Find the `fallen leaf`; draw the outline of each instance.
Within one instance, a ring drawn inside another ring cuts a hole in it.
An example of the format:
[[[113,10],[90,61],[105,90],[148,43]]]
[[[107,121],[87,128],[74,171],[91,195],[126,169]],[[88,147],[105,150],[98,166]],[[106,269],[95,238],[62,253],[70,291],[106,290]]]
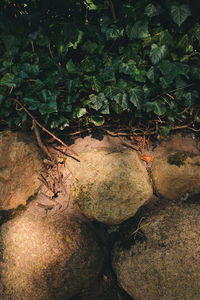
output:
[[[145,161],[147,163],[151,163],[153,161],[154,157],[151,155],[144,154],[142,155],[141,156],[141,160]]]

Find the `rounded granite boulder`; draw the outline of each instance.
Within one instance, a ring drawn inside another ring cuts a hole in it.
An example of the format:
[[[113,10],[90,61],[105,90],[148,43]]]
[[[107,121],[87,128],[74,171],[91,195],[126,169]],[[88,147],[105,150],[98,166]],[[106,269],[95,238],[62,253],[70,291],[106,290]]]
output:
[[[132,150],[114,151],[107,149],[101,150],[103,149],[94,150],[79,152],[79,161],[70,159],[67,160],[66,165],[66,172],[70,172],[72,179],[71,196],[73,200],[79,207],[81,211],[85,216],[107,224],[118,224],[131,217],[136,213],[138,209],[152,197],[153,192],[147,171],[136,152]]]
[[[113,257],[113,267],[117,276],[118,282],[133,299],[142,300],[199,300],[200,292],[200,274],[199,270],[200,254],[200,237],[199,233],[200,229],[200,207],[196,204],[180,205],[172,203],[161,209],[157,206],[153,212],[148,211],[148,216],[142,218],[142,220],[137,231],[143,238],[133,243],[128,248],[116,246]]]

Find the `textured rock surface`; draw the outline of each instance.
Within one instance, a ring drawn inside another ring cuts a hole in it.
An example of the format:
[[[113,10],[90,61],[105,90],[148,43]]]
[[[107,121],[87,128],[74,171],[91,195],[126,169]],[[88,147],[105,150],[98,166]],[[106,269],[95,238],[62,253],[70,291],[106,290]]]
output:
[[[141,300],[200,300],[200,274],[199,270],[200,252],[200,238],[199,234],[200,228],[200,208],[198,205],[190,204],[182,206],[171,204],[168,206],[156,213],[157,207],[155,211],[149,214],[140,225],[141,229],[145,236],[144,242],[138,242],[130,247],[129,249],[117,248],[114,255],[113,266],[120,284],[134,299]]]
[[[79,158],[80,162],[70,159],[67,160],[66,165],[66,172],[71,172],[73,182],[72,189],[72,197],[86,217],[96,219],[97,221],[104,222],[108,224],[117,224],[125,220],[134,215],[141,206],[151,198],[152,194],[152,189],[147,172],[143,164],[140,160],[136,152],[132,150],[126,150],[117,148],[113,149],[107,146],[103,148],[98,146],[98,149],[83,147],[81,152],[78,148]]]
[[[99,278],[92,283],[92,285],[83,290],[82,291],[79,296],[75,299],[77,300],[127,300],[133,300],[133,298],[129,296],[126,292],[117,285],[117,283],[114,278],[110,276],[104,275],[104,276]]]
[[[171,138],[169,138],[163,143],[158,148],[156,152],[152,167],[152,174],[156,190],[162,197],[167,198],[172,200],[184,198],[188,196],[200,193],[200,152],[198,146],[194,140],[190,137],[182,137],[178,135]]]
[[[21,215],[6,223],[2,226],[0,243],[1,247],[0,255],[1,265],[0,276],[1,280],[2,290],[4,289],[4,295],[0,295],[0,299],[19,300],[57,300],[68,299],[72,296],[79,293],[82,288],[96,277],[100,271],[104,262],[104,257],[101,250],[98,245],[91,230],[87,226],[80,222],[70,221],[64,216],[59,215],[41,218],[28,212],[23,212]]]
[[[41,183],[38,179],[40,171],[42,167],[42,161],[38,151],[38,149],[34,143],[30,141],[27,137],[21,133],[15,133],[8,131],[0,133],[0,209],[11,209],[16,207],[21,204],[25,204],[29,197],[36,193]]]

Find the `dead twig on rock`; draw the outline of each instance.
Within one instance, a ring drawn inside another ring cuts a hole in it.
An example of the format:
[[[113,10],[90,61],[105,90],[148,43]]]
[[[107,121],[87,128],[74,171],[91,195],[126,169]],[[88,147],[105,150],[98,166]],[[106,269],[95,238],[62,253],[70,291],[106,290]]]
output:
[[[50,152],[49,153],[48,149],[44,144],[41,139],[40,134],[35,121],[33,120],[32,119],[33,128],[37,141],[39,146],[47,155],[51,160],[52,158]]]
[[[38,122],[35,118],[21,102],[17,99],[12,99],[13,101],[14,102],[20,106],[31,118],[34,123],[46,133],[52,137],[65,147],[65,148],[76,156],[78,156],[78,154],[67,145],[60,139],[51,132],[44,127],[43,125]]]

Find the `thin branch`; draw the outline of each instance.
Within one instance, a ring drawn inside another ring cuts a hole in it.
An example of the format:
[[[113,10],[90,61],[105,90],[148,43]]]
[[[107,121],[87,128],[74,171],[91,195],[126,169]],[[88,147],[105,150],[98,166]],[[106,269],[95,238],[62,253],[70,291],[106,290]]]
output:
[[[48,130],[35,119],[35,118],[28,110],[19,100],[15,99],[12,98],[12,100],[20,106],[31,118],[39,128],[40,128],[45,132],[51,136],[61,144],[69,151],[75,155],[78,156],[78,154],[67,145],[60,139]]]
[[[34,120],[32,120],[33,128],[37,141],[39,146],[47,155],[51,160],[52,158],[50,152],[49,153],[48,149],[44,144],[41,139],[41,137],[38,129],[36,124]]]
[[[113,4],[112,0],[109,0],[111,10],[113,19],[115,22],[117,19],[115,9],[115,8]]]
[[[173,90],[166,92],[156,96],[157,97],[155,97],[149,100],[152,101],[162,96],[166,95],[171,98],[173,96],[169,95],[169,94],[178,90],[181,90],[189,87],[195,84],[190,84],[186,86],[181,88],[177,88]]]

